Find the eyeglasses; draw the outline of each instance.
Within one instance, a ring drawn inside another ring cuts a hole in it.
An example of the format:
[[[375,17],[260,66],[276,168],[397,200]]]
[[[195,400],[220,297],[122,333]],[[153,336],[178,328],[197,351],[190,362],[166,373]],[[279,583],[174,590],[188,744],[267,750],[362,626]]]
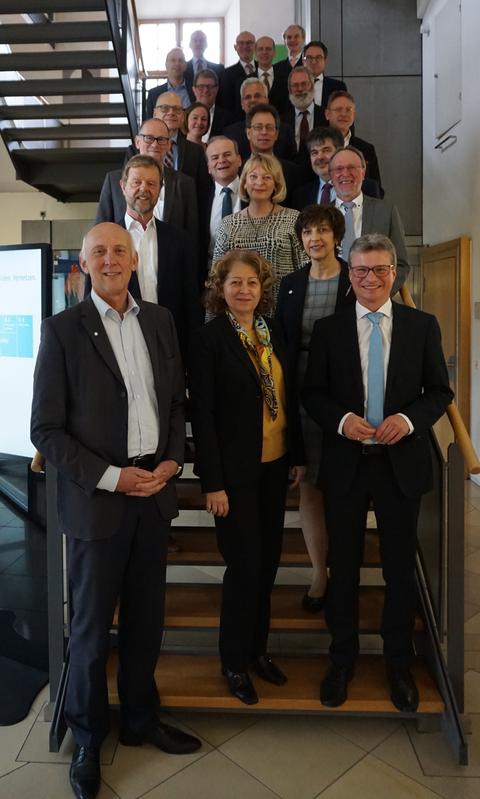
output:
[[[193,87],[197,89],[197,90],[204,91],[212,91],[216,89],[218,87],[214,84],[204,84],[198,83]]]
[[[355,165],[351,165],[339,166],[334,166],[330,168],[330,174],[335,175],[339,175],[344,171],[348,172],[352,172],[363,169],[363,166]]]
[[[269,133],[274,133],[277,129],[275,125],[273,124],[263,124],[258,123],[250,125],[251,129],[257,132],[265,131]]]
[[[160,145],[168,143],[171,140],[167,137],[159,136],[155,136],[147,134],[139,133],[138,135],[143,139],[145,143],[150,144],[156,143]]]
[[[312,63],[319,62],[325,60],[325,56],[323,55],[311,56],[313,55],[305,55],[303,59],[305,61]]]
[[[355,267],[351,266],[349,268],[354,277],[361,279],[367,276],[372,271],[376,277],[386,277],[394,267],[393,265],[376,265],[372,267],[360,266]]]
[[[175,114],[181,114],[183,110],[181,106],[161,104],[155,107],[155,110],[159,110],[161,113],[165,114],[169,112],[169,111]]]
[[[238,40],[237,39],[236,44],[242,46],[253,46],[255,45],[255,41],[253,40]]]

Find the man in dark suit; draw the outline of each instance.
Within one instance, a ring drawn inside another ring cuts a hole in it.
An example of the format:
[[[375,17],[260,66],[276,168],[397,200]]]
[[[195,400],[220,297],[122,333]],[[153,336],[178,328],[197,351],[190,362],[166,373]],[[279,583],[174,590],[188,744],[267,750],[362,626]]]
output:
[[[288,57],[277,62],[274,66],[275,74],[282,78],[286,79],[291,69],[302,65],[302,54],[306,36],[304,28],[300,25],[292,24],[287,27],[283,33],[283,37],[284,43],[288,51]]]
[[[161,169],[158,163],[147,156],[135,156],[125,165],[120,182],[126,205],[126,213],[113,221],[125,227],[132,237],[138,256],[138,266],[133,274],[129,288],[133,296],[162,305],[170,310],[174,319],[182,354],[185,354],[190,334],[202,323],[202,314],[198,298],[198,288],[199,278],[192,262],[189,245],[183,232],[156,219],[153,212],[157,203],[161,181]]]
[[[366,233],[381,233],[389,237],[393,242],[397,256],[396,278],[393,288],[394,293],[403,285],[410,271],[403,224],[397,207],[384,199],[378,199],[362,194],[362,184],[367,170],[363,153],[349,145],[343,149],[336,152],[330,159],[329,168],[330,179],[336,192],[336,206],[345,214],[346,230],[341,247],[341,255],[344,260],[348,260],[349,247],[355,238]]]
[[[263,82],[267,91],[268,102],[274,106],[280,114],[282,112],[288,103],[288,91],[286,75],[276,74],[273,64],[273,59],[275,55],[275,41],[269,36],[262,36],[257,39],[255,46],[255,59],[257,63],[257,75],[260,81]]]
[[[355,147],[363,153],[366,163],[366,177],[375,180],[378,184],[380,188],[380,196],[383,197],[385,192],[382,187],[378,160],[374,145],[353,134],[353,127],[355,120],[355,102],[353,97],[349,92],[343,91],[336,91],[330,95],[325,113],[328,124],[333,128],[339,130],[343,137],[344,142],[344,146],[349,145]]]
[[[31,426],[32,442],[58,471],[58,510],[60,531],[66,535],[69,584],[73,611],[70,628],[69,671],[64,712],[76,743],[70,771],[71,786],[78,799],[94,799],[100,787],[99,749],[109,729],[108,693],[105,669],[110,646],[109,637],[116,603],[119,598],[118,689],[120,700],[120,741],[125,745],[138,745],[147,740],[168,753],[188,753],[200,748],[200,741],[157,720],[159,701],[154,675],[162,637],[167,537],[171,519],[178,514],[173,478],[182,469],[184,446],[183,373],[172,316],[166,309],[133,299],[127,290],[137,260],[129,234],[115,224],[103,223],[93,228],[85,238],[79,262],[90,274],[93,288],[91,296],[73,308],[44,320],[35,374]]]
[[[242,110],[240,102],[240,87],[246,77],[250,77],[256,75],[256,65],[254,61],[254,56],[255,38],[253,34],[247,31],[243,31],[237,36],[234,48],[240,58],[238,62],[226,68],[222,74],[220,84],[220,96],[219,101],[221,105],[233,114],[235,119],[242,119]]]
[[[156,218],[187,232],[192,254],[196,253],[198,244],[198,212],[195,183],[191,177],[162,164],[163,160],[171,146],[168,128],[161,120],[151,119],[145,121],[135,139],[135,148],[139,154],[152,157],[160,165],[163,174],[160,195],[154,210]],[[126,211],[125,199],[120,184],[121,170],[114,170],[106,174],[100,197],[95,222],[109,221],[114,222],[123,217]]]
[[[196,100],[203,103],[209,109],[210,117],[210,126],[207,132],[203,138],[205,142],[212,137],[221,134],[226,126],[231,124],[234,120],[233,114],[222,107],[216,102],[219,88],[219,79],[217,74],[213,71],[209,69],[199,70],[195,75],[193,85],[193,90]]]
[[[272,150],[276,157],[294,161],[296,154],[296,149],[292,131],[286,124],[281,122],[277,109],[267,102],[266,86],[255,78],[245,79],[241,87],[241,104],[245,115],[244,119],[226,127],[223,132],[224,135],[236,141],[243,162],[249,157],[253,149],[251,134],[251,114],[259,105],[275,116],[275,130],[271,141],[266,148],[268,152]],[[268,139],[267,133],[263,130],[264,138]]]
[[[190,85],[194,84],[194,79],[198,72],[207,69],[213,71],[220,77],[224,69],[224,65],[211,62],[205,59],[204,54],[208,44],[206,34],[201,30],[192,31],[189,46],[194,57],[186,63],[185,79]]]
[[[343,148],[343,138],[340,132],[335,128],[320,127],[312,129],[306,140],[306,147],[309,153],[311,168],[317,178],[300,186],[293,192],[292,207],[300,211],[308,205],[313,203],[324,204],[334,202],[336,195],[334,187],[330,181],[329,170],[329,163],[331,158],[337,150]],[[379,198],[380,192],[377,182],[371,179],[365,178],[362,185],[362,193]]]
[[[346,84],[342,81],[328,77],[324,73],[328,57],[328,48],[322,41],[311,41],[304,47],[303,56],[303,62],[305,66],[310,72],[314,81],[314,102],[324,110],[327,105],[329,96],[335,91],[346,90]]]
[[[209,215],[209,226],[210,238],[208,252],[208,265],[210,266],[212,258],[217,230],[223,218],[228,215],[241,210],[242,204],[239,193],[239,171],[241,167],[241,158],[235,141],[223,136],[218,136],[211,138],[206,147],[206,153],[209,173],[212,179],[212,188],[206,201]]]
[[[175,93],[180,99],[181,106],[186,109],[195,99],[192,89],[192,83],[188,81],[185,76],[186,70],[186,63],[184,54],[182,48],[174,48],[167,54],[165,63],[167,74],[167,81],[160,86],[152,88],[149,92],[147,97],[145,118],[148,119],[154,116],[154,110],[158,102],[158,98],[165,93]]]
[[[415,571],[416,531],[421,495],[431,489],[432,477],[429,429],[445,411],[453,396],[441,347],[440,329],[434,316],[390,301],[395,275],[395,250],[390,239],[377,233],[359,237],[350,249],[349,274],[357,302],[354,306],[316,322],[312,338],[302,400],[307,411],[323,429],[323,450],[319,479],[324,495],[329,545],[330,578],[325,616],[332,639],[330,648],[331,666],[321,685],[321,702],[332,708],[344,703],[358,652],[358,588],[364,548],[364,537],[369,504],[373,501],[379,534],[383,574],[386,586],[381,633],[392,702],[401,712],[416,712],[419,694],[410,670],[414,655],[412,642],[416,604]]]
[[[301,167],[306,181],[312,177],[309,155],[306,145],[307,136],[313,129],[326,124],[323,111],[314,101],[314,86],[313,79],[309,71],[304,67],[295,67],[288,75],[289,106],[282,115],[282,121],[289,126],[294,135],[297,149],[295,160]]]

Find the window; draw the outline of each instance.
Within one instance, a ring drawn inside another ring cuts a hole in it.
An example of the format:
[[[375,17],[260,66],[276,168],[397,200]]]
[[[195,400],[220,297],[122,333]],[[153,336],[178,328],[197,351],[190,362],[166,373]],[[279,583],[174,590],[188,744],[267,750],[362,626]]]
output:
[[[218,63],[223,62],[223,18],[206,18],[192,19],[178,18],[165,20],[145,21],[139,23],[140,39],[145,68],[149,74],[150,78],[165,78],[165,59],[168,51],[177,46],[183,48],[187,62],[192,56],[189,46],[191,33],[196,30],[203,30],[207,36],[208,46],[205,55],[205,59]]]

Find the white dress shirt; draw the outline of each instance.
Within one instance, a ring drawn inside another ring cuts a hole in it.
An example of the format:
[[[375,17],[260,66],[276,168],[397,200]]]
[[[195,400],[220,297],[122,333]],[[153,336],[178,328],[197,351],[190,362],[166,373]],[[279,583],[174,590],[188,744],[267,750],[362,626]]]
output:
[[[158,277],[158,244],[155,220],[155,215],[151,218],[144,229],[141,223],[135,220],[127,212],[124,219],[126,228],[132,237],[135,248],[138,254],[138,261],[137,272],[142,299],[151,302],[158,303],[158,295],[157,291]]]
[[[165,186],[163,182],[162,184],[158,200],[156,205],[154,209],[154,215],[159,221],[163,221],[164,212],[165,194]]]
[[[224,195],[222,192],[223,186],[215,181],[215,192],[211,210],[210,221],[210,238],[209,255],[211,259],[213,253],[217,231],[222,221],[222,208]],[[241,202],[239,194],[239,186],[240,180],[238,176],[228,187],[232,190],[232,212],[235,213],[241,210]]]
[[[362,233],[363,198],[363,193],[361,193],[351,201],[353,202],[353,208],[352,208],[354,224],[355,236],[359,237]],[[335,205],[342,213],[345,217],[345,210],[343,207],[343,200],[337,197],[335,200]]]
[[[321,106],[322,104],[323,87],[324,77],[323,72],[318,78],[314,78],[314,101],[316,105]]]
[[[92,287],[91,298],[100,316],[124,382],[128,398],[127,452],[129,459],[136,456],[156,453],[159,439],[159,427],[158,406],[154,383],[153,371],[148,350],[137,316],[140,310],[132,296],[128,294],[127,310],[122,316],[99,296]],[[116,488],[120,476],[121,468],[110,464],[97,484],[97,488],[113,492]]]
[[[357,301],[356,306],[357,331],[361,365],[363,390],[364,394],[364,418],[366,419],[368,396],[368,360],[370,340],[373,324],[366,316],[372,312]],[[391,345],[393,318],[392,302],[389,298],[377,311],[383,315],[379,322],[379,326],[382,338],[384,389],[386,385],[387,376]],[[343,434],[343,426],[346,419],[353,412],[348,412],[341,418],[338,428],[338,433]],[[408,417],[400,413],[407,423],[409,428],[409,435],[413,430],[413,425]],[[366,439],[363,443],[376,443],[375,439]]]

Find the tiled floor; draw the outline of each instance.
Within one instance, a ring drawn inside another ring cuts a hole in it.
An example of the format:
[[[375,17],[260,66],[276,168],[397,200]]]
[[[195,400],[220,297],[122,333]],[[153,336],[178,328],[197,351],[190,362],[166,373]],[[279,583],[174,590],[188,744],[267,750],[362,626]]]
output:
[[[250,714],[174,713],[169,718],[202,738],[202,749],[193,756],[168,756],[151,747],[125,748],[118,743],[114,730],[102,750],[102,786],[99,798],[137,799],[289,799],[373,799],[434,799],[477,799],[480,795],[480,487],[467,482],[466,525],[466,709],[472,723],[469,737],[469,767],[456,766],[442,732],[419,733],[414,723],[386,719],[321,718],[314,716],[257,716]],[[68,799],[71,795],[68,780],[68,766],[72,749],[70,737],[66,739],[59,754],[48,753],[48,725],[43,719],[42,708],[47,697],[47,688],[37,698],[27,718],[15,726],[0,728],[0,799]],[[18,551],[12,560],[7,547],[4,555],[0,550],[0,579],[15,564],[20,575],[25,565],[18,561],[24,553]],[[0,526],[13,518],[0,507]],[[42,603],[41,588],[32,586],[31,590]],[[26,601],[34,595],[16,593]],[[116,720],[113,716],[111,729],[116,730]]]

